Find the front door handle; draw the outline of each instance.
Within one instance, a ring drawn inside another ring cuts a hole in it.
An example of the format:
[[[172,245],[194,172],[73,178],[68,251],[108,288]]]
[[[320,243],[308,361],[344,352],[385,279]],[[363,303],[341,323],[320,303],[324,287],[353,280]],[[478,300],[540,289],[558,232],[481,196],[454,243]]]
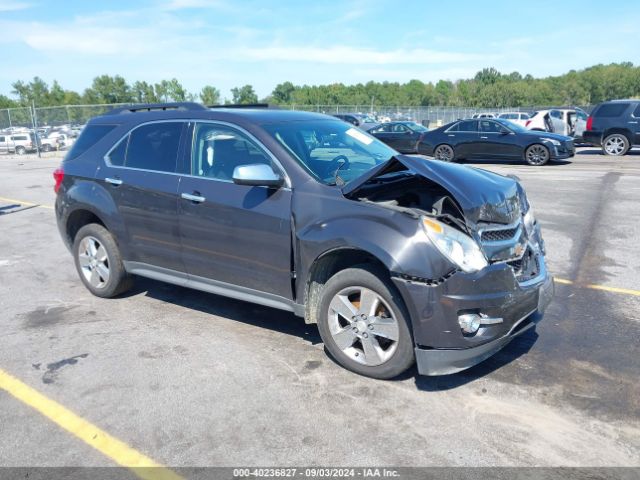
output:
[[[198,195],[194,194],[182,193],[181,198],[188,200],[195,203],[203,203],[206,199],[205,197]],[[193,193],[197,193],[199,192],[195,192]]]
[[[638,124],[638,122],[636,121],[630,121],[627,123],[632,124]]]
[[[488,137],[484,136],[480,136],[481,139],[488,139]]]
[[[122,180],[121,180],[117,178],[112,178],[108,177],[104,180],[108,183],[112,185],[117,186],[121,185],[123,183]]]

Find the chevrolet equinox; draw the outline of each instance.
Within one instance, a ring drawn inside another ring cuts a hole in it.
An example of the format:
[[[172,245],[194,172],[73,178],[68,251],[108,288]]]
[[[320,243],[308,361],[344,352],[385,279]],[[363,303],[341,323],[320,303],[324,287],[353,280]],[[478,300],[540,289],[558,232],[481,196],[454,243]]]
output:
[[[122,107],[91,120],[54,174],[57,195],[55,209],[60,234],[72,253],[80,279],[91,293],[100,297],[114,297],[128,289],[136,275],[293,312],[309,323],[316,323],[329,354],[346,369],[372,377],[388,380],[416,364],[421,375],[451,374],[473,366],[498,351],[516,336],[536,326],[553,295],[553,280],[545,268],[545,249],[540,230],[524,190],[516,179],[469,167],[401,154],[344,121],[320,114],[264,108],[210,108],[190,103]]]

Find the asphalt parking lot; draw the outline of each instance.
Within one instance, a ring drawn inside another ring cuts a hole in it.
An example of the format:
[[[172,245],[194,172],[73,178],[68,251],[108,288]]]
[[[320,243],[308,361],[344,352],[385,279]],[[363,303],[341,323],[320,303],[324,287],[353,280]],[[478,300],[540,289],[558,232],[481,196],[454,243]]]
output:
[[[133,291],[113,301],[93,297],[79,282],[71,257],[58,236],[53,211],[52,173],[60,158],[0,155],[0,371],[9,375],[160,464],[171,466],[285,466],[289,465],[388,466],[640,466],[640,258],[636,241],[640,235],[640,150],[621,158],[604,157],[594,148],[582,148],[573,160],[537,168],[514,164],[479,163],[484,168],[520,176],[546,236],[549,268],[558,279],[555,299],[537,331],[524,334],[491,359],[467,371],[447,377],[417,377],[415,371],[395,381],[378,381],[357,376],[339,367],[325,355],[316,327],[288,313],[139,278]],[[76,431],[65,430],[0,387],[0,466],[111,466],[115,461],[94,448]]]

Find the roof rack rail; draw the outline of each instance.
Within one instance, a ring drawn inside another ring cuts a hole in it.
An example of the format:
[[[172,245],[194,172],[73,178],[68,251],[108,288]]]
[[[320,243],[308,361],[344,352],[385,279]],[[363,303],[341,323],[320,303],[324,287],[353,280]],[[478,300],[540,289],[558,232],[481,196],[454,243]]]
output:
[[[208,108],[201,104],[193,102],[174,102],[170,103],[137,104],[115,108],[105,113],[105,115],[111,115],[123,113],[134,113],[140,111],[154,111],[159,110],[163,111],[170,110],[179,110],[190,111],[205,110]]]
[[[208,105],[207,108],[235,108],[239,109],[246,108],[279,108],[274,106],[267,103],[254,103],[250,104],[228,104]]]

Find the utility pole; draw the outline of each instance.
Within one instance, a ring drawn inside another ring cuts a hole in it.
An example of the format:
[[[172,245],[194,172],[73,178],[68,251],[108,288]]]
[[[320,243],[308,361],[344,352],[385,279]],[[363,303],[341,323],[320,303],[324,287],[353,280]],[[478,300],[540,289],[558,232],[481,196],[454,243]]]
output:
[[[35,102],[36,101],[32,100],[32,110],[31,114],[32,118],[32,124],[34,132],[34,138],[36,146],[37,153],[39,158],[41,158],[41,154],[40,147],[39,137],[37,129],[37,120],[35,106]]]

